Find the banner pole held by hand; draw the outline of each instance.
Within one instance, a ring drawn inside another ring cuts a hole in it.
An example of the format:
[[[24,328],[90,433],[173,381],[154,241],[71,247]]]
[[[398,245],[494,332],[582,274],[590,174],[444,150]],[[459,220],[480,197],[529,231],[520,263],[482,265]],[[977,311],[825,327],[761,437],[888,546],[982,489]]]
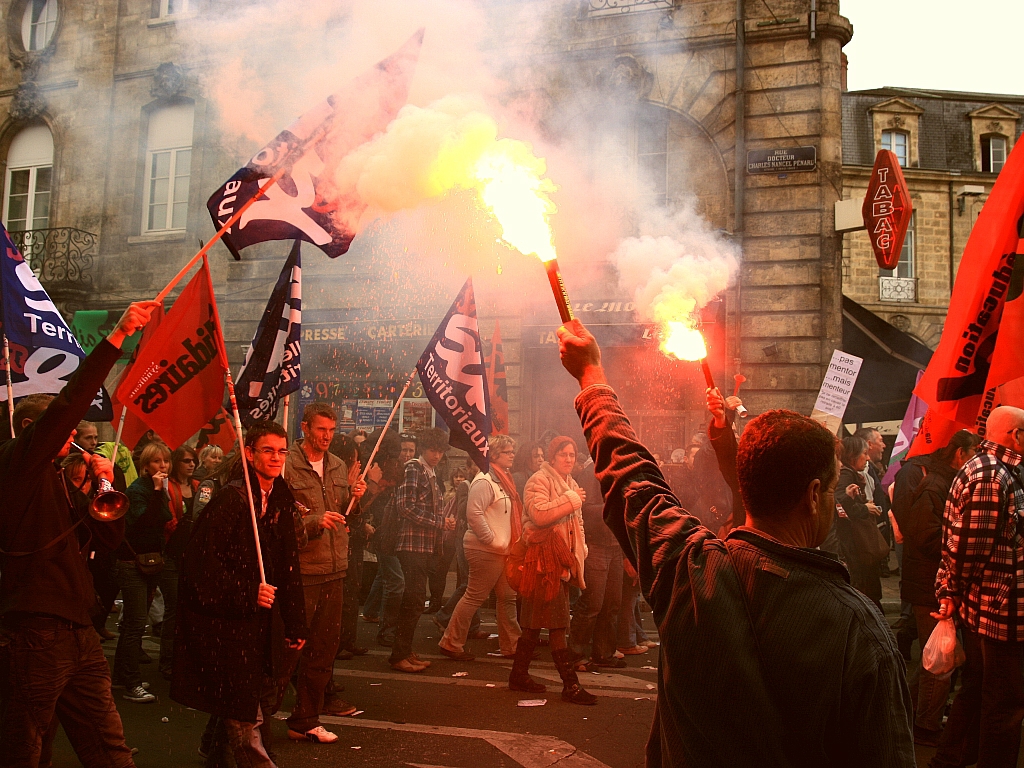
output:
[[[126,406],[123,406],[118,425],[114,442],[115,446],[114,453],[116,461],[117,452],[119,448],[125,422],[126,418]]]
[[[13,412],[14,408],[13,400],[14,396],[11,369],[9,345],[6,333],[3,333],[3,350],[6,372],[7,404],[11,439],[15,437]]]
[[[383,439],[393,420],[408,390],[417,374],[417,370],[415,368],[407,380],[404,387],[395,403],[372,451],[359,477],[360,482],[364,481],[369,470],[373,465],[374,460],[383,441]],[[349,504],[344,515],[347,517],[351,512],[356,500],[355,496],[351,496]]]

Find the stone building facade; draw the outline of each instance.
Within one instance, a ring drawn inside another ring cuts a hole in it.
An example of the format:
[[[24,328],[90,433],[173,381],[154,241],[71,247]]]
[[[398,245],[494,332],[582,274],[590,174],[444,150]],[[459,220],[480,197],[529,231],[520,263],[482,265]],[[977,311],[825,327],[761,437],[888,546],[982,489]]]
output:
[[[912,229],[908,233],[897,270],[879,270],[865,232],[847,233],[843,249],[843,293],[933,349],[938,345],[960,259],[977,217],[1007,156],[1024,129],[1024,96],[945,92],[902,88],[884,88],[843,93],[843,183],[845,199],[863,200],[877,150],[884,148],[895,151],[901,162],[915,212]]]
[[[733,0],[487,0],[481,3],[494,22],[493,49],[499,52],[518,28],[535,30],[540,19],[545,33],[507,76],[511,90],[545,84],[536,94],[553,141],[581,139],[580,123],[567,116],[581,88],[635,105],[617,147],[596,149],[596,160],[620,161],[650,182],[650,203],[671,207],[693,198],[702,215],[741,244],[744,259],[739,278],[717,309],[712,356],[721,382],[746,374],[745,396],[752,412],[779,406],[809,412],[831,353],[841,342],[841,237],[834,232],[833,204],[843,196],[841,50],[853,34],[836,1],[781,0],[767,5]],[[6,57],[0,57],[0,160],[4,165],[4,218],[24,220],[22,240],[53,272],[45,282],[64,309],[123,307],[128,300],[154,294],[212,233],[204,201],[243,161],[224,150],[213,110],[196,72],[211,63],[187,60],[180,26],[196,22],[221,0],[4,0]],[[303,372],[310,380],[302,397],[335,400],[389,395],[401,381],[450,300],[447,290],[377,317],[380,302],[366,294],[387,282],[370,260],[357,256],[311,264]],[[552,356],[550,320],[485,314],[481,322],[486,336],[500,319],[508,371],[511,433],[531,439],[571,418],[571,407],[539,417]],[[238,363],[281,264],[286,243],[250,248],[242,262],[232,262],[221,249],[212,260],[231,361]],[[675,447],[691,433],[693,407],[661,403],[651,408],[648,433],[662,451]],[[612,325],[632,326],[628,296],[584,296],[578,307],[585,322],[620,316]],[[813,164],[748,174],[748,158],[813,147]],[[359,369],[352,376],[322,375],[318,365]],[[365,291],[353,290],[352,279],[364,280]],[[622,365],[629,368],[632,353],[622,352]]]

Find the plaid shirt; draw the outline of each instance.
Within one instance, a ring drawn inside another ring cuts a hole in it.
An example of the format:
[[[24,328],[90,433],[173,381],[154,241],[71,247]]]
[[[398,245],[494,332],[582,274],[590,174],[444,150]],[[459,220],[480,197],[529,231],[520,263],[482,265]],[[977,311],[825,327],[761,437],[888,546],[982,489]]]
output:
[[[959,604],[959,615],[969,629],[994,640],[1024,642],[1024,538],[1017,511],[1024,509],[1024,488],[1018,468],[1024,457],[1012,450],[986,440],[981,443],[978,455],[967,462],[953,480],[944,511],[942,560],[936,579],[936,594],[938,598],[951,597]]]
[[[440,550],[443,535],[444,519],[442,513],[441,496],[434,473],[419,458],[406,463],[404,481],[395,491],[394,502],[400,517],[400,525],[395,550],[400,551],[431,554]]]

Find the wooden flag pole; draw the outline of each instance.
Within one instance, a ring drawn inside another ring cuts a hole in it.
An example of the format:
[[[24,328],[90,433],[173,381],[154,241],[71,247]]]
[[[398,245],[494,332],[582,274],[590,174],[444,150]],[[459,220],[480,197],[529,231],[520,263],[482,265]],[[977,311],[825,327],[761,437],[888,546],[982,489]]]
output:
[[[283,399],[282,424],[287,433],[288,429],[289,405],[289,401],[290,395],[286,394]]]
[[[14,408],[13,400],[14,396],[10,358],[10,353],[8,339],[5,332],[3,335],[3,350],[6,372],[7,404],[11,440],[15,436],[13,412]]]
[[[233,379],[228,368],[226,370],[226,377],[234,424],[240,449],[242,466],[256,547],[257,558],[261,584],[266,584],[265,572],[252,487],[245,455],[244,438],[235,392]],[[218,318],[218,328],[220,327]]]
[[[114,453],[116,462],[116,456],[125,424],[127,407],[123,406],[118,425],[114,442],[115,446]]]
[[[172,279],[154,299],[162,303],[170,292],[201,259],[205,257],[212,245],[221,239],[226,232],[240,219],[244,212],[272,186],[278,182],[287,171],[289,166],[285,165],[274,174],[266,183],[262,185],[256,193],[238,209],[216,233]]]
[[[415,368],[410,375],[393,408],[364,467],[358,480],[363,482],[381,446],[383,439],[395,416],[412,382],[417,374],[417,370]],[[351,496],[349,504],[344,515],[347,517],[351,512],[356,500],[355,496]]]

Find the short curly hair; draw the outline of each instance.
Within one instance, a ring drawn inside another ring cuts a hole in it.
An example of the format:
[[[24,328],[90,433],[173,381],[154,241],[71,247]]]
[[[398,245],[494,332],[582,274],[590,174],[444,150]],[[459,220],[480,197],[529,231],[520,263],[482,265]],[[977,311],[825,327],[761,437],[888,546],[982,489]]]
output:
[[[737,472],[741,497],[747,512],[756,518],[767,519],[780,517],[796,505],[813,480],[820,480],[824,489],[830,486],[837,475],[834,435],[820,424],[796,412],[778,409],[767,411],[749,422],[739,442],[737,456]]]

